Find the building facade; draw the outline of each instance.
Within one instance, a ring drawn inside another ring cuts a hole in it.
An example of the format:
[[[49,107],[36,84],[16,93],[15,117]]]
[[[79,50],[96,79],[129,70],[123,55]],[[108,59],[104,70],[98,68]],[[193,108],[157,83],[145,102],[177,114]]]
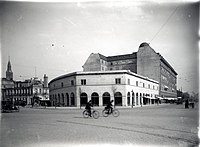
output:
[[[6,74],[6,78],[2,78],[1,93],[1,100],[4,101],[9,101],[13,103],[14,104],[33,104],[35,100],[36,101],[48,101],[49,99],[48,76],[44,75],[44,81],[37,79],[39,78],[28,79],[24,81],[17,81],[13,80],[13,72],[12,72],[10,60],[8,62]]]
[[[114,100],[114,106],[128,106],[133,107],[138,106],[156,104],[156,97],[159,93],[159,83],[156,81],[148,78],[134,73],[129,70],[115,70],[110,71],[76,72],[68,74],[58,77],[54,79],[49,82],[50,94],[50,100],[53,106],[77,106],[75,107],[84,106],[91,99],[94,106],[103,106],[107,104],[110,100]]]
[[[176,92],[177,86],[177,74],[175,70],[173,68],[160,54],[155,52],[154,49],[151,48],[148,43],[142,43],[139,47],[138,52],[135,52],[131,54],[120,55],[116,56],[110,56],[106,57],[98,53],[96,54],[92,53],[88,58],[83,66],[83,71],[101,71],[122,70],[130,70],[130,71],[146,77],[148,77],[159,82],[159,96],[163,98],[176,98],[177,96],[177,90]]]

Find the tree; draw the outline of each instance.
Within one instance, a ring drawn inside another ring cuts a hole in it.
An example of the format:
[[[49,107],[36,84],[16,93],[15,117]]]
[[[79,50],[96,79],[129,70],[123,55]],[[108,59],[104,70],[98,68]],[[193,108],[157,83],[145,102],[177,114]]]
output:
[[[188,99],[189,99],[190,96],[188,92],[184,92],[182,96],[184,97],[182,97],[184,101]]]

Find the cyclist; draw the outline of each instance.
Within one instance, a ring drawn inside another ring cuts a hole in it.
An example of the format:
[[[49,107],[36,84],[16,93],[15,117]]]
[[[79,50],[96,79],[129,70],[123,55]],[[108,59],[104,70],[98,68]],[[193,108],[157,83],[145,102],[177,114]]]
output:
[[[85,109],[89,112],[89,116],[92,117],[91,114],[91,107],[93,107],[92,102],[91,104],[91,100],[86,104]]]
[[[108,105],[104,108],[108,110],[108,115],[110,110],[111,114],[113,109],[112,107],[113,105],[112,104],[113,100],[112,100],[107,104]]]

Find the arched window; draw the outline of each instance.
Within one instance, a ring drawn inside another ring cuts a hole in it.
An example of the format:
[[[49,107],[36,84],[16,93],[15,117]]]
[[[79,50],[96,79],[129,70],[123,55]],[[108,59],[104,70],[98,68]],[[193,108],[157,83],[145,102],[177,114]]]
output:
[[[122,106],[122,94],[120,92],[116,92],[114,95],[114,99],[116,107],[117,106]]]
[[[88,97],[86,93],[81,93],[80,98],[80,104],[81,106],[85,106],[86,105],[88,101]]]
[[[93,92],[91,96],[92,104],[95,106],[99,106],[99,97],[98,93],[94,92],[94,94]]]
[[[130,105],[130,92],[128,92],[127,95],[127,103],[129,107]]]
[[[106,93],[103,93],[103,106],[107,105],[110,101],[110,94],[108,92],[104,92]]]
[[[73,91],[70,96],[71,100],[71,106],[75,106],[75,97]]]

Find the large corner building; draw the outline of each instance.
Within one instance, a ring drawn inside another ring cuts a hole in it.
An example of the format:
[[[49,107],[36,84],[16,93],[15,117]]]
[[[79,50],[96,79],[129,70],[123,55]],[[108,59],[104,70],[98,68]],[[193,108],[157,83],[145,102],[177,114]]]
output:
[[[130,71],[146,77],[150,78],[159,82],[159,96],[163,98],[176,98],[177,96],[177,90],[176,92],[177,87],[176,83],[177,79],[177,74],[173,67],[164,59],[165,58],[158,53],[157,53],[150,47],[148,43],[141,43],[139,47],[138,52],[134,52],[131,54],[120,55],[114,56],[109,56],[107,57],[101,54],[97,53],[91,53],[90,55],[83,66],[83,71],[101,71],[122,70],[130,70]]]
[[[114,106],[130,106],[135,107],[145,105],[150,105],[158,103],[161,98],[177,98],[176,85],[176,78],[177,74],[170,64],[158,53],[157,53],[146,43],[142,43],[139,47],[138,51],[131,54],[112,56],[107,57],[101,54],[97,53],[91,53],[83,66],[83,72],[75,72],[66,74],[55,78],[49,82],[50,94],[50,101],[53,106],[76,106],[76,107],[85,105],[89,100],[92,100],[92,103],[97,106],[103,106],[107,104],[110,100],[114,100]]]

